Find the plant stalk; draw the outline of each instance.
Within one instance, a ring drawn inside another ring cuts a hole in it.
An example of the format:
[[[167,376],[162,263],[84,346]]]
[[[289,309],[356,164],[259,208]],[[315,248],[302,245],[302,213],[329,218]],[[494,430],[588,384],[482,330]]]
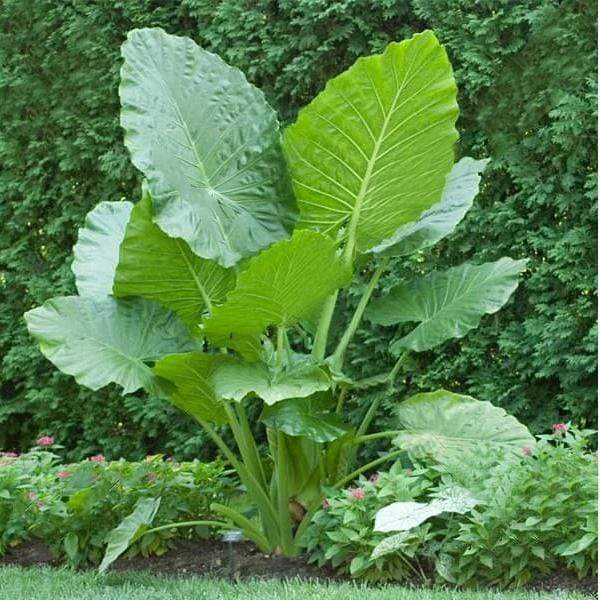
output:
[[[318,362],[322,362],[324,360],[326,351],[330,325],[332,320],[338,296],[338,291],[336,290],[332,295],[327,298],[323,307],[314,339],[312,353],[313,358]]]
[[[404,451],[401,449],[399,449],[379,458],[368,463],[357,469],[337,482],[333,486],[334,488],[338,488],[342,487],[353,480],[364,472],[369,470],[400,455]]]
[[[285,556],[293,556],[296,552],[292,532],[292,527],[289,508],[288,466],[287,462],[288,456],[285,440],[285,435],[279,431],[277,433],[277,461],[276,465],[277,475],[277,494],[279,525],[281,544],[281,548]]]

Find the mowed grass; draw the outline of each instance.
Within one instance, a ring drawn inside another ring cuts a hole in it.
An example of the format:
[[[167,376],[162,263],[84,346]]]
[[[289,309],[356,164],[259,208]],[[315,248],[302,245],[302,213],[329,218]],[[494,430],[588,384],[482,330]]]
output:
[[[460,600],[540,600],[544,599],[587,600],[592,596],[570,592],[537,593],[533,592],[500,592],[482,591],[462,592],[437,589],[415,590],[394,586],[371,588],[349,583],[335,584],[310,583],[293,581],[247,581],[239,583],[199,578],[168,578],[139,573],[123,573],[101,576],[94,572],[74,573],[67,570],[46,568],[34,568],[0,567],[0,600],[63,600],[70,599],[93,600],[171,600],[196,599],[291,600]]]

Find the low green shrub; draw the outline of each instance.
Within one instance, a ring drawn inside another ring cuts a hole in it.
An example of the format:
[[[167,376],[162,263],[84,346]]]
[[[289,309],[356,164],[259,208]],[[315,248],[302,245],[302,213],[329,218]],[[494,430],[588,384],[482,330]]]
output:
[[[234,481],[228,479],[221,463],[201,463],[197,461],[182,463],[166,461],[160,456],[151,456],[141,462],[105,461],[103,456],[98,455],[80,463],[63,465],[51,451],[39,448],[20,456],[4,455],[0,462],[0,553],[30,537],[42,539],[55,555],[74,567],[99,563],[103,557],[109,533],[133,510],[139,499],[146,498],[160,498],[160,508],[153,521],[154,527],[189,520],[206,519],[211,516],[210,503],[223,501],[231,494]],[[160,555],[172,547],[175,537],[209,536],[207,526],[164,530],[146,535],[134,543],[129,550],[129,554]]]
[[[554,435],[542,435],[532,456],[525,455],[518,464],[504,463],[494,469],[479,493],[483,502],[459,525],[456,537],[443,549],[447,554],[448,580],[463,585],[478,585],[483,583],[504,587],[522,585],[537,576],[562,566],[582,576],[597,572],[597,455],[587,452],[587,432],[582,432],[563,424],[555,425]]]
[[[491,451],[472,456],[465,455],[463,462],[438,464],[414,462],[412,471],[398,461],[391,470],[368,479],[361,478],[354,489],[331,490],[322,508],[315,513],[303,539],[303,544],[312,561],[322,566],[328,563],[339,572],[372,581],[417,579],[468,586],[491,585],[501,587],[516,587],[562,566],[581,577],[597,572],[597,456],[588,450],[589,431],[580,431],[570,425],[558,424],[551,435],[539,435],[535,448],[525,447],[521,457]],[[400,533],[384,533],[374,530],[375,516],[381,509],[395,502],[420,504],[402,504],[410,512],[421,511],[444,490],[457,487],[471,495],[476,505],[468,511],[433,513],[416,526],[388,530]]]

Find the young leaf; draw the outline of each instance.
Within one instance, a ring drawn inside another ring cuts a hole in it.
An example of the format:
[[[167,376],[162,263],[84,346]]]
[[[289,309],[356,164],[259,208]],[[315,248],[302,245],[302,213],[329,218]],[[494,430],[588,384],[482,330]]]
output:
[[[455,164],[446,180],[441,200],[426,211],[415,221],[402,226],[390,237],[371,249],[370,252],[387,256],[400,256],[407,255],[431,246],[452,233],[471,207],[474,199],[479,190],[480,174],[488,163],[488,159],[476,160],[466,157]]]
[[[518,285],[519,274],[525,269],[527,260],[516,261],[509,258],[503,258],[495,262],[478,265],[465,264],[442,272],[435,272],[407,283],[402,283],[391,290],[387,296],[376,301],[366,310],[366,316],[373,322],[383,325],[419,321],[419,325],[407,335],[392,344],[391,351],[398,355],[405,349],[424,351],[432,348],[449,339],[462,337],[478,324],[483,315],[497,312],[507,301]]]
[[[270,325],[287,327],[310,315],[334,291],[350,282],[351,273],[342,264],[336,253],[336,244],[333,240],[316,232],[306,231],[296,231],[291,239],[277,243],[250,261],[247,269],[240,274],[235,289],[228,294],[226,303],[214,309],[212,314],[205,322],[205,334],[215,346],[228,346],[250,356],[254,354],[253,349],[261,333]]]
[[[199,324],[202,310],[211,310],[213,303],[223,302],[227,291],[233,287],[235,280],[234,271],[225,269],[214,262],[200,258],[193,253],[185,241],[168,236],[152,220],[153,212],[151,196],[146,193],[141,201],[134,207],[120,249],[119,260],[115,275],[114,292],[117,296],[138,296],[157,301],[178,314],[182,320],[191,326]]]
[[[183,353],[168,356],[157,362],[153,369],[155,374],[169,381],[175,385],[175,391],[169,395],[169,400],[176,406],[193,417],[201,420],[222,423],[226,423],[227,421],[224,407],[215,396],[214,391],[213,375],[217,367],[231,359],[225,355],[211,355],[200,352]]]
[[[330,409],[330,395],[320,394],[315,394],[306,398],[299,398],[284,400],[272,406],[265,406],[262,412],[261,419],[267,426],[283,432],[292,437],[305,437],[314,441],[323,443],[332,441],[344,435],[349,431],[349,427],[342,422]],[[325,402],[321,399],[325,395]]]
[[[219,366],[214,375],[215,392],[218,397],[241,402],[249,393],[254,393],[269,405],[291,398],[303,398],[311,395],[316,392],[326,390],[330,387],[331,382],[327,374],[315,364],[304,362],[293,362],[287,367],[280,370],[271,368],[260,362],[249,362],[235,361]]]
[[[358,252],[364,252],[393,235],[400,226],[415,220],[421,213],[439,200],[454,159],[453,147],[458,136],[454,126],[458,113],[455,84],[450,64],[445,51],[431,31],[424,31],[405,41],[388,45],[383,54],[359,59],[350,69],[328,82],[326,88],[300,113],[296,122],[284,132],[284,149],[290,166],[301,215],[300,226],[317,229],[334,236],[343,227],[344,237],[355,243]]]
[[[379,510],[376,514],[374,531],[382,532],[397,531],[407,531],[419,525],[431,517],[447,512],[464,514],[472,509],[477,503],[477,499],[467,490],[458,486],[451,486],[440,493],[437,498],[428,503],[410,502],[395,502]]]
[[[374,560],[395,552],[402,548],[408,538],[411,534],[407,531],[401,531],[401,532],[388,537],[377,544],[373,550],[370,559]]]
[[[143,387],[147,392],[160,393],[160,386],[147,363],[169,354],[197,349],[198,345],[185,326],[174,314],[155,303],[138,298],[117,300],[111,297],[95,298],[69,296],[50,299],[43,305],[24,314],[30,334],[39,342],[42,353],[58,368],[65,373],[74,376],[77,382],[95,391],[111,382],[122,386],[124,395]]]
[[[101,202],[87,214],[84,227],[79,229],[78,239],[73,249],[74,257],[71,269],[75,276],[76,287],[81,296],[103,297],[112,294],[113,281],[119,257],[119,247],[123,239],[133,206],[131,202]]]
[[[471,397],[455,394],[442,389],[435,392],[418,394],[401,403],[396,411],[396,417],[403,428],[394,440],[394,444],[405,450],[415,459],[432,459],[441,464],[468,460],[468,456],[477,454],[491,448],[502,448],[519,454],[523,447],[534,447],[535,440],[524,425],[501,409],[488,402],[479,401]]]
[[[109,533],[107,547],[102,561],[99,567],[99,573],[105,572],[112,563],[137,539],[143,535],[144,531],[152,522],[159,508],[160,504],[161,498],[151,498],[145,497],[138,500],[135,506],[134,511],[123,519],[120,524]]]
[[[288,237],[295,218],[295,205],[281,149],[279,128],[275,112],[267,103],[262,93],[248,82],[240,71],[229,66],[217,56],[198,47],[191,39],[167,34],[159,29],[138,29],[130,32],[121,50],[124,60],[119,91],[122,105],[121,123],[125,131],[125,143],[130,151],[133,163],[147,177],[156,212],[155,222],[171,237],[184,239],[196,254],[227,267],[277,241]]]

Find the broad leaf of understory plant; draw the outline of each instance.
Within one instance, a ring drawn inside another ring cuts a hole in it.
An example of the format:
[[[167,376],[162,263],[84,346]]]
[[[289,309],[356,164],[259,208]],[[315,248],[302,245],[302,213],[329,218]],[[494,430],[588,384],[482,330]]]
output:
[[[28,311],[25,316],[29,332],[40,344],[41,352],[60,370],[74,377],[78,383],[95,391],[111,382],[121,386],[125,395],[143,387],[146,391],[161,394],[160,387],[148,364],[168,354],[190,351],[198,347],[198,342],[192,338],[187,328],[173,313],[156,303],[139,298],[117,300],[111,297],[95,298],[69,296],[50,299],[40,307]]]
[[[181,353],[168,356],[157,362],[154,368],[154,373],[174,384],[175,390],[169,394],[169,401],[196,419],[221,423],[226,423],[226,417],[224,407],[215,395],[213,377],[216,367],[232,359],[224,355],[211,355],[201,352]]]
[[[331,382],[327,374],[315,364],[307,361],[293,361],[279,369],[271,367],[261,362],[245,362],[237,360],[220,365],[216,370],[213,377],[216,396],[221,398],[240,402],[250,394],[254,394],[263,400],[268,406],[289,398],[303,398],[311,395],[316,392],[326,390],[330,387]]]
[[[390,348],[395,355],[407,349],[417,351],[428,350],[452,338],[460,338],[477,326],[484,315],[496,312],[506,303],[518,285],[519,275],[526,267],[527,260],[515,260],[505,257],[495,262],[478,265],[466,264],[441,272],[433,272],[421,278],[397,285],[384,297],[374,301],[365,314],[372,322],[383,325],[391,325],[406,322],[421,323],[407,335],[393,343]]]
[[[272,406],[265,406],[262,412],[261,419],[267,427],[283,432],[292,437],[305,437],[316,442],[324,443],[332,441],[346,434],[350,428],[331,410],[331,393],[318,393],[306,398],[297,398],[284,400]]]
[[[452,393],[445,390],[439,390],[435,392],[418,394],[399,404],[395,413],[399,426],[403,428],[393,441],[395,445],[407,451],[411,458],[418,460],[432,460],[441,464],[454,464],[458,461],[468,461],[469,457],[493,449],[505,450],[511,452],[520,453],[524,447],[533,448],[535,441],[528,429],[515,418],[502,409],[487,402],[477,400],[471,397]]]
[[[313,314],[314,310],[335,290],[347,284],[351,277],[350,271],[342,265],[337,253],[335,241],[319,233],[310,231],[296,231],[290,240],[279,242],[249,261],[247,269],[240,274],[235,288],[228,295],[225,304],[214,308],[212,315],[205,322],[205,334],[214,345],[233,348],[250,357],[256,356],[259,336],[269,326],[279,326],[288,327]]]
[[[404,256],[426,248],[432,246],[445,237],[451,234],[470,209],[479,190],[481,174],[489,160],[476,160],[466,157],[455,164],[447,178],[441,200],[426,211],[415,221],[402,226],[393,235],[370,250],[370,252],[384,256]]]
[[[428,503],[414,502],[396,502],[386,506],[378,511],[375,516],[375,524],[374,531],[382,532],[401,531],[406,531],[416,527],[430,518],[446,512],[464,514],[472,509],[478,502],[477,498],[466,489],[459,486],[449,486],[440,492],[437,497]]]
[[[74,259],[71,268],[75,276],[76,287],[81,296],[103,297],[112,294],[113,280],[119,257],[119,247],[123,239],[133,206],[131,202],[101,202],[87,214],[84,226],[79,229],[78,239],[73,249]]]
[[[323,92],[301,111],[296,122],[284,132],[284,145],[301,214],[300,226],[315,229],[334,236],[343,228],[343,238],[355,243],[358,252],[364,252],[393,235],[401,225],[414,221],[422,212],[440,200],[445,181],[454,161],[453,146],[458,137],[454,125],[458,115],[455,84],[451,66],[445,51],[431,31],[424,31],[403,42],[389,44],[382,54],[360,59],[344,73],[329,81]]]
[[[121,123],[125,131],[125,142],[135,166],[147,177],[155,208],[155,222],[171,237],[184,239],[196,254],[228,267],[281,239],[288,238],[296,216],[294,199],[280,144],[280,132],[275,111],[268,105],[262,92],[250,84],[239,70],[229,66],[217,56],[198,47],[191,39],[170,35],[159,29],[138,29],[130,32],[121,50],[124,60],[119,91],[122,105]]]
[[[184,240],[170,237],[159,228],[152,220],[153,214],[152,201],[149,194],[145,194],[141,201],[134,207],[120,249],[119,261],[116,269],[113,292],[118,296],[140,296],[159,302],[179,315],[182,320],[192,327],[199,324],[202,312],[211,309],[213,304],[224,301],[226,292],[233,287],[236,278],[232,269],[225,269],[213,261],[201,258],[194,254]]]
[[[125,552],[130,545],[140,537],[152,522],[159,508],[160,504],[161,498],[149,498],[145,497],[138,500],[135,506],[134,511],[123,519],[120,524],[109,533],[107,547],[102,561],[99,567],[99,573],[105,572],[108,568],[119,556]]]

